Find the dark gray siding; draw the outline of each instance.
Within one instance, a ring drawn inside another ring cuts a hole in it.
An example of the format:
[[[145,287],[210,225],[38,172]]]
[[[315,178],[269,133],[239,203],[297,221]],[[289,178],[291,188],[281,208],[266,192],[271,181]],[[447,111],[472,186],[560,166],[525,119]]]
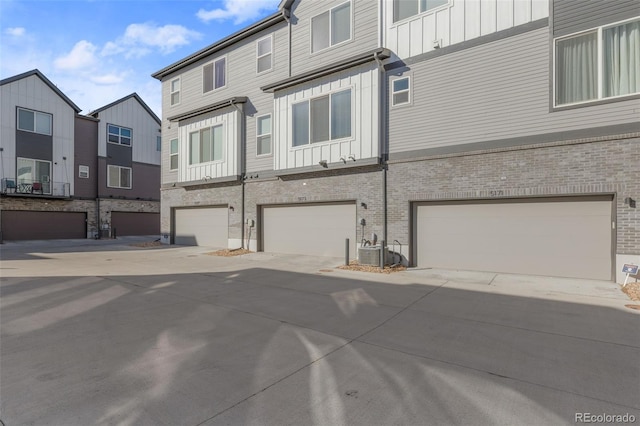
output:
[[[160,200],[160,179],[161,169],[159,165],[153,165],[145,163],[132,163],[132,189],[127,189],[111,188],[107,187],[107,159],[103,157],[98,157],[99,179],[99,197],[103,198],[153,200]]]
[[[53,161],[53,137],[51,136],[17,130],[16,131],[16,157],[21,157],[35,159]]]
[[[97,192],[98,166],[98,122],[94,120],[76,117],[75,122],[74,153],[74,196],[81,198],[96,198]],[[79,178],[79,165],[89,166],[89,178]]]
[[[636,0],[552,0],[552,8],[553,36],[556,37],[594,28],[603,25],[634,17],[640,15],[640,1]]]
[[[131,167],[132,163],[132,148],[128,146],[125,146],[107,142],[107,152],[108,164],[116,165],[126,167]]]

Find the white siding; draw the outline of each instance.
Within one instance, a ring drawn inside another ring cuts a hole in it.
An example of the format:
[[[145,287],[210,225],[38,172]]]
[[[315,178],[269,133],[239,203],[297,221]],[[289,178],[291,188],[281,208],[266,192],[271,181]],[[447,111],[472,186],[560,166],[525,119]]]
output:
[[[356,160],[379,157],[378,136],[378,94],[379,80],[377,68],[373,65],[363,65],[363,66],[336,74],[277,93],[275,101],[274,134],[274,170],[281,170],[316,165],[322,160],[332,163],[340,162],[340,156],[348,157],[353,154]],[[301,147],[292,148],[292,131],[291,116],[293,103],[324,94],[352,88],[352,137],[338,140],[306,145]]]
[[[393,0],[385,0],[385,46],[397,54],[399,58],[403,59],[433,50],[435,40],[440,41],[440,48],[476,38],[482,35],[490,34],[539,19],[548,17],[548,0],[451,0],[450,5],[436,9],[393,23]]]
[[[99,133],[98,156],[106,157],[107,131],[107,124],[112,124],[132,129],[132,160],[136,162],[159,165],[161,160],[161,154],[157,149],[157,136],[161,136],[160,130],[160,126],[148,112],[135,98],[131,97],[126,100],[100,112],[98,116],[100,120],[99,127]]]
[[[74,122],[75,110],[67,103],[36,75],[30,76],[1,86],[0,146],[4,149],[2,153],[2,167],[3,177],[16,177],[16,106],[52,114],[53,118],[52,124],[53,142],[52,152],[53,158],[51,182],[69,182],[72,196],[74,192]],[[66,162],[63,157],[67,158]]]

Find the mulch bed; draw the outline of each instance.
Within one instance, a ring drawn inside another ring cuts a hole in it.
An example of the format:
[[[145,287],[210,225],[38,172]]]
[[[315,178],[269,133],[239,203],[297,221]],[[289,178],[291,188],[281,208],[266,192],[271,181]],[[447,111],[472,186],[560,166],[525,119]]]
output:
[[[162,244],[158,239],[157,241],[147,242],[138,243],[130,244],[130,246],[142,248],[155,247],[161,246]]]
[[[252,253],[251,251],[246,249],[240,248],[236,249],[226,249],[220,250],[213,252],[205,253],[208,255],[216,256],[229,257],[242,255],[250,253]]]
[[[355,261],[350,261],[349,265],[342,265],[335,267],[338,269],[357,271],[365,272],[382,273],[388,274],[392,273],[406,270],[405,266],[400,265],[393,267],[389,266],[385,266],[382,271],[378,266],[366,265],[362,265]]]
[[[632,283],[628,283],[624,288],[623,286],[622,290],[631,300],[636,301],[640,301],[640,282],[636,283],[634,282]]]

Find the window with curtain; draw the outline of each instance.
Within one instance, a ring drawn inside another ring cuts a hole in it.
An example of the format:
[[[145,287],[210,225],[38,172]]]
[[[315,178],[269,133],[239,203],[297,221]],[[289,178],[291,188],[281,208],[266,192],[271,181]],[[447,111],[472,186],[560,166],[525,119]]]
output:
[[[311,21],[311,29],[312,33],[311,48],[312,53],[319,51],[351,39],[351,2],[346,2],[312,18]]]
[[[613,97],[640,93],[640,83],[638,75],[640,68],[640,20],[607,27],[600,27],[589,32],[556,40],[555,47],[555,104],[559,106]]]
[[[292,106],[293,138],[292,147],[345,138],[351,136],[351,89],[338,92],[297,103]]]
[[[203,93],[206,93],[216,89],[223,88],[226,84],[226,58],[222,58],[218,59],[213,62],[203,66]]]
[[[219,161],[223,159],[223,126],[221,125],[203,129],[189,134],[189,164],[191,165],[214,161]]]

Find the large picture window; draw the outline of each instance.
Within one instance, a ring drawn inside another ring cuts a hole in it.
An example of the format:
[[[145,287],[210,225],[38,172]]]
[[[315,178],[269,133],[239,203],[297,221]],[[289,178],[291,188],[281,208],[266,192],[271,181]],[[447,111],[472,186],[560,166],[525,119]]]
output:
[[[17,157],[17,179],[19,187],[18,189],[22,192],[33,192],[34,189],[41,188],[37,190],[43,194],[51,194],[51,174],[52,166],[50,161]]]
[[[293,137],[293,147],[309,144],[344,138],[351,136],[351,88],[343,91],[338,92],[297,103],[292,105]]]
[[[221,161],[223,158],[223,125],[218,125],[218,126],[206,128],[189,134],[189,165],[197,164],[215,161]]]
[[[107,126],[108,138],[108,142],[127,146],[131,146],[132,140],[132,130],[128,128],[118,126],[109,124]]]
[[[601,27],[591,31],[558,39],[555,43],[555,104],[559,106],[639,93],[640,89],[640,33],[640,20],[636,20],[607,27]]]
[[[17,109],[17,127],[19,130],[37,133],[45,135],[52,135],[52,115],[50,114],[20,108]]]
[[[218,59],[213,62],[208,64],[203,67],[203,92],[205,93],[224,87],[226,84],[226,58],[224,57]]]
[[[316,52],[351,39],[351,2],[346,2],[312,18],[311,21],[312,32],[311,39],[311,51]]]
[[[393,0],[393,18],[394,22],[402,20],[421,13],[427,12],[442,6],[449,4],[449,0]]]
[[[131,189],[132,185],[132,169],[127,167],[123,167],[114,165],[108,165],[107,174],[107,186],[112,188]]]

